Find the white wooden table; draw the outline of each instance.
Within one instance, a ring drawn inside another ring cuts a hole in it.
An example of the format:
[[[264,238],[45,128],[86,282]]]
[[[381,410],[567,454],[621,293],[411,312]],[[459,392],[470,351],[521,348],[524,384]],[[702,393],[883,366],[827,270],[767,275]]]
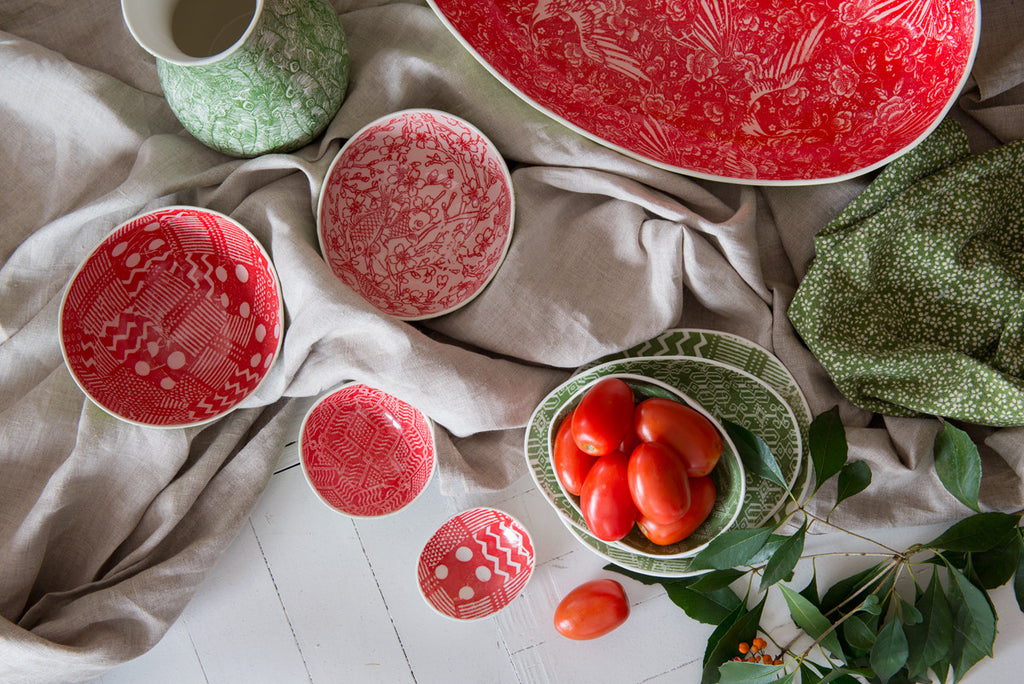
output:
[[[282,456],[279,468],[246,525],[173,627],[153,650],[95,680],[103,684],[177,684],[404,683],[569,683],[700,682],[703,649],[713,628],[693,621],[671,603],[660,586],[646,586],[603,569],[606,562],[574,540],[527,476],[505,491],[481,495],[471,505],[487,505],[509,512],[529,529],[537,549],[537,567],[523,593],[502,612],[479,621],[457,622],[432,611],[418,593],[415,570],[420,550],[435,529],[462,508],[442,495],[438,476],[410,507],[391,517],[355,521],[330,511],[309,489],[298,465],[297,449],[292,443]],[[629,620],[610,635],[588,642],[574,642],[560,636],[552,626],[553,609],[565,594],[583,581],[606,575],[621,581],[633,606]],[[1008,585],[992,593],[1000,618],[994,658],[981,661],[963,682],[1005,684],[1022,681],[1016,656],[1024,650],[1024,621]],[[780,641],[796,634],[783,603],[768,603],[763,622]],[[881,531],[878,538],[904,546],[931,538],[946,526]],[[826,536],[810,538],[808,550],[826,550],[834,540]],[[805,567],[793,584],[801,588],[810,574]]]

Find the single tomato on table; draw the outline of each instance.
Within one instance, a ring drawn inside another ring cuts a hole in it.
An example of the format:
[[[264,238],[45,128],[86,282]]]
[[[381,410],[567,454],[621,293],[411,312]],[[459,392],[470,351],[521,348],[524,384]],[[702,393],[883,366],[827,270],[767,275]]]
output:
[[[646,399],[635,406],[634,425],[637,436],[644,442],[662,442],[673,448],[682,458],[686,465],[687,475],[691,477],[707,476],[719,461],[723,450],[722,438],[715,426],[702,414],[680,402],[658,397]]]
[[[685,463],[672,447],[660,442],[643,442],[633,450],[628,462],[627,475],[630,493],[641,515],[657,524],[669,524],[681,518],[690,507],[690,486]]]
[[[622,452],[615,451],[600,457],[587,474],[580,495],[580,508],[587,526],[593,535],[604,541],[616,541],[627,535],[634,525],[638,511],[630,493],[627,475],[629,458]]]
[[[690,507],[678,520],[665,524],[655,522],[641,515],[637,520],[637,525],[646,538],[658,545],[669,545],[674,544],[690,536],[708,517],[714,506],[717,495],[717,490],[710,476],[689,478],[690,500]]]
[[[586,476],[598,457],[589,454],[579,449],[572,435],[572,416],[575,411],[571,411],[562,421],[557,431],[552,451],[552,463],[554,471],[559,481],[568,493],[575,495],[580,494]]]
[[[595,456],[601,456],[616,450],[633,426],[634,402],[633,391],[626,382],[619,378],[608,377],[600,380],[586,391],[573,413],[572,426],[572,433],[577,444],[582,451]]]
[[[610,579],[597,579],[585,583],[575,588],[560,601],[554,613],[554,626],[559,633],[568,638],[576,640],[589,640],[605,635],[624,623],[630,614],[630,608],[625,592],[620,583]]]

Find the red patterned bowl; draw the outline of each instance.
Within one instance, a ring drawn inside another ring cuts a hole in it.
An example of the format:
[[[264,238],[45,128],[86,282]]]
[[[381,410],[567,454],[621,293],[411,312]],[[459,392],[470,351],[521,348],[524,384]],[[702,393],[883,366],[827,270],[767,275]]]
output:
[[[322,253],[334,274],[376,308],[401,320],[417,320],[442,315],[465,305],[482,291],[503,261],[511,239],[514,211],[511,179],[505,163],[490,141],[470,123],[449,114],[431,110],[406,110],[375,120],[350,138],[333,161],[324,182],[318,206],[318,236]]]
[[[475,508],[456,515],[439,528],[426,544],[420,555],[417,572],[420,591],[430,606],[444,616],[461,620],[471,620],[487,617],[506,607],[523,589],[535,566],[535,552],[529,532],[516,520],[504,512],[488,508]]]
[[[436,454],[431,422],[424,414],[407,403],[365,384],[351,383],[329,394],[317,402],[306,415],[300,431],[299,448],[302,467],[308,482],[321,500],[334,510],[353,517],[375,517],[394,513],[406,507],[425,490],[435,470]]]
[[[173,206],[145,213],[118,227],[92,251],[74,274],[60,305],[59,334],[63,357],[76,383],[100,408],[125,421],[153,427],[178,427],[202,424],[224,415],[257,389],[275,361],[281,344],[283,311],[277,276],[267,253],[247,230],[227,216],[197,207]]]
[[[522,98],[589,137],[654,165],[710,179],[759,184],[804,184],[836,181],[880,167],[911,148],[926,136],[950,109],[969,75],[978,42],[981,8],[976,0],[550,0],[428,0],[450,29],[485,66]]]

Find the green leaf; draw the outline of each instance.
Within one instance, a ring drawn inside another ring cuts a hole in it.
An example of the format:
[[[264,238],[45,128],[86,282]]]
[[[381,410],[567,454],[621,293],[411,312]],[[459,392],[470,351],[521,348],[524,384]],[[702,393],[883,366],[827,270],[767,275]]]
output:
[[[729,569],[717,570],[700,575],[697,579],[689,584],[690,588],[695,591],[712,591],[726,587],[745,575],[746,571],[730,568]]]
[[[722,425],[735,445],[739,456],[746,470],[758,476],[782,487],[788,491],[789,486],[776,459],[767,444],[761,437],[741,426],[723,419]]]
[[[738,614],[726,629],[716,629],[709,640],[705,653],[701,684],[714,684],[719,681],[720,674],[719,669],[722,664],[730,660],[738,654],[737,645],[742,641],[751,642],[756,635],[764,606],[765,597],[758,604],[748,611],[743,606],[739,607],[743,612]]]
[[[818,672],[810,667],[809,666],[809,661],[805,660],[800,663],[798,671],[800,675],[800,684],[819,684],[822,680],[822,675]]]
[[[879,580],[878,576],[886,565],[879,563],[838,581],[827,590],[820,603],[820,609],[825,615],[829,615],[835,610],[846,603],[848,599],[866,586],[871,587],[876,586]]]
[[[925,674],[927,670],[949,654],[953,637],[953,613],[939,580],[937,571],[933,571],[931,579],[927,588],[914,604],[922,616],[921,622],[906,628],[909,651],[907,666],[910,678]]]
[[[680,584],[666,585],[666,592],[671,601],[682,609],[691,618],[705,624],[718,625],[730,615],[742,601],[730,588],[725,587],[710,591],[702,591],[694,590],[692,586]]]
[[[1018,567],[1015,573],[1013,587],[1016,601],[1020,610],[1024,613],[1024,554],[1022,554]]]
[[[1022,547],[1019,531],[1015,528],[1007,535],[1005,539],[988,550],[971,554],[971,565],[974,575],[983,589],[993,589],[1001,586],[1012,579],[1021,563]]]
[[[818,594],[817,585],[817,581],[816,566],[812,564],[812,577],[806,586],[798,593],[820,609],[821,605],[821,601]]]
[[[845,429],[840,419],[838,405],[831,409],[816,416],[809,427],[809,436],[808,445],[815,473],[816,481],[815,492],[819,489],[825,481],[838,473],[846,463],[848,455],[848,448]]]
[[[905,627],[915,625],[921,622],[923,618],[922,613],[913,605],[904,600],[902,597],[898,597],[899,599],[900,614]]]
[[[846,641],[853,647],[862,651],[867,652],[871,650],[876,640],[877,635],[875,629],[868,625],[862,617],[857,615],[852,615],[844,621],[841,628]]]
[[[972,552],[987,551],[1004,540],[1010,532],[1016,528],[1020,520],[1020,515],[997,512],[987,512],[973,515],[956,523],[938,537],[924,545],[928,548],[962,552]]]
[[[980,456],[977,447],[966,433],[945,421],[942,430],[937,434],[934,445],[935,470],[941,482],[950,493],[961,502],[976,512],[980,512],[978,500],[982,471]]]
[[[787,581],[792,578],[795,567],[803,552],[807,528],[807,521],[805,520],[799,529],[782,544],[768,562],[765,568],[761,581],[762,590],[780,581]]]
[[[711,541],[706,547],[693,557],[691,564],[691,569],[727,569],[749,564],[751,560],[765,544],[776,527],[764,527],[749,529],[737,529],[726,531]]]
[[[837,482],[837,494],[836,505],[866,489],[870,484],[872,475],[869,466],[863,461],[858,460],[844,465],[840,471]]]
[[[870,664],[876,675],[883,683],[888,682],[904,665],[907,661],[908,655],[908,645],[901,621],[895,617],[886,622],[876,639],[870,654]]]
[[[795,624],[816,640],[820,640],[822,646],[837,657],[845,659],[837,635],[831,631],[832,623],[807,599],[786,585],[778,585],[788,606],[792,617]]]
[[[952,581],[948,589],[950,602],[953,607],[953,639],[950,658],[955,681],[959,681],[970,668],[984,657],[993,655],[993,645],[996,633],[996,616],[985,593],[969,581],[963,573],[948,567],[947,572]]]
[[[708,640],[704,656],[703,665],[706,666],[712,653],[719,645],[727,632],[742,618],[749,612],[745,604],[741,602],[732,613],[723,620],[714,630]],[[729,658],[738,655],[737,643],[732,645],[732,652],[727,654]]]
[[[768,665],[759,663],[727,661],[720,666],[719,670],[722,682],[730,684],[775,684],[779,682],[792,681],[792,677],[779,679],[779,675],[785,671],[785,665]]]
[[[866,596],[860,605],[859,604],[854,612],[862,611],[875,616],[879,615],[881,612],[880,600],[877,594],[871,593]]]

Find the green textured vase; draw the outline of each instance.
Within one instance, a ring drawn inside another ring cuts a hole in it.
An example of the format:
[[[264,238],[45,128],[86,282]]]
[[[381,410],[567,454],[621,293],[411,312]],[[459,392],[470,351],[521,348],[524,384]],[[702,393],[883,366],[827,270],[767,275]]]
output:
[[[271,152],[288,152],[303,146],[320,134],[340,108],[348,86],[349,62],[346,36],[335,11],[325,0],[121,0],[125,22],[138,43],[155,57],[160,83],[169,105],[186,130],[206,145],[231,156],[252,157]]]

